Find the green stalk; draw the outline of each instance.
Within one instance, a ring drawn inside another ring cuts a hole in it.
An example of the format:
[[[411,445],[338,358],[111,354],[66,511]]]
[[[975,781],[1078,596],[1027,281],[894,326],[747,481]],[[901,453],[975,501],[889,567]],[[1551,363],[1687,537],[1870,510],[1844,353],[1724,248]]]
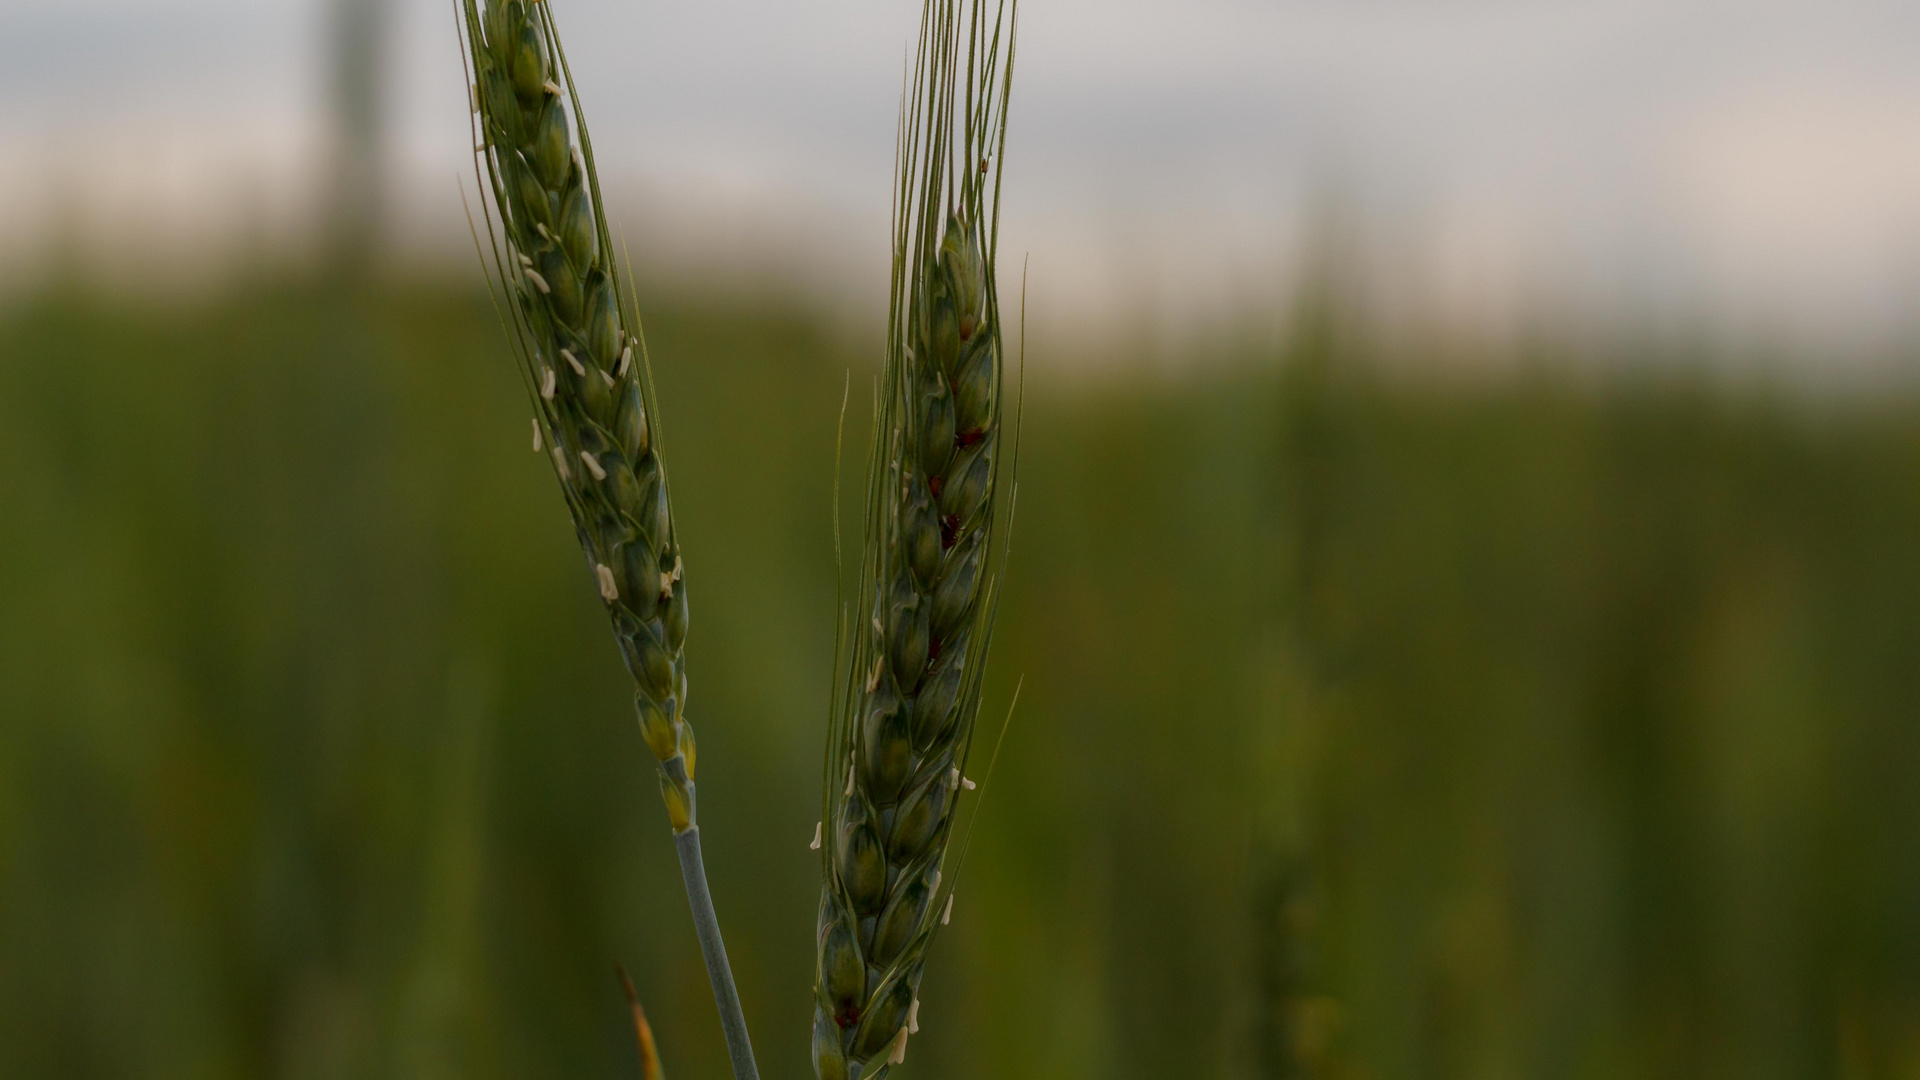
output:
[[[708,888],[702,857],[698,826],[675,833],[675,842],[696,931],[721,1020],[723,1034],[736,1080],[758,1080],[757,1068],[744,1015],[730,968]]]

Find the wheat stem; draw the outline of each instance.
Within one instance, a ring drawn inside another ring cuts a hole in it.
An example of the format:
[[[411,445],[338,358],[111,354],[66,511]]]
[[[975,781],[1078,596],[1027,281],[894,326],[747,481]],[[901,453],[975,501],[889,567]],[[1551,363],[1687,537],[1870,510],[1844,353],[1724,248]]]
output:
[[[759,1080],[748,1030],[709,891],[703,862],[698,826],[675,833],[675,843],[695,926],[720,1016],[723,1034],[736,1080]]]

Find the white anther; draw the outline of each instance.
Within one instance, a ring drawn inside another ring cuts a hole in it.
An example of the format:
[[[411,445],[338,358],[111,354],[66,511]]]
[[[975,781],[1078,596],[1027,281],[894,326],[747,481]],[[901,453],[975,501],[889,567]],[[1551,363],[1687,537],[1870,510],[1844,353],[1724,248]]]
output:
[[[917,1020],[917,1016],[921,1001],[915,995],[910,1006],[907,1023],[907,1030],[909,1034],[917,1034],[919,1027]]]
[[[543,89],[556,96],[563,96],[563,90],[552,80],[548,80],[543,83]]]
[[[940,921],[943,926],[949,924],[953,906],[953,895],[950,893]]]
[[[809,846],[809,850],[820,850],[823,840],[823,823],[816,821],[816,828]]]
[[[611,603],[618,600],[619,594],[616,581],[612,570],[604,564],[596,564],[595,572],[599,587],[600,594],[606,602]]]
[[[616,370],[619,376],[624,377],[631,362],[632,347],[629,343],[623,350],[620,356],[618,365]]]
[[[531,258],[523,252],[515,251],[515,256],[524,267],[531,267],[533,263]]]
[[[663,572],[659,574],[660,582],[660,598],[664,601],[670,599],[672,594],[672,583],[673,579],[670,573]]]
[[[532,448],[535,453],[540,452],[543,448],[542,433],[537,419],[531,419],[532,433]]]
[[[970,779],[963,776],[960,781],[963,788],[970,791],[977,789],[976,783]]]
[[[684,568],[680,556],[676,554],[674,565],[671,574],[672,581],[679,581],[684,575]]]
[[[572,147],[572,160],[583,176],[587,170],[579,146]]]
[[[560,447],[556,446],[551,449],[551,455],[556,465],[557,470],[563,480],[569,480],[571,475],[570,467]]]
[[[599,372],[606,386],[610,389],[616,384],[614,378],[603,370]]]
[[[957,790],[961,782],[961,774],[957,768],[950,768],[947,780],[947,785],[950,790]]]
[[[936,869],[929,883],[929,893],[937,893],[942,879],[942,872]]]
[[[595,456],[584,450],[579,453],[581,458],[596,481],[606,480],[607,475],[606,470],[602,467]]]
[[[875,615],[872,619],[872,625],[877,634],[884,636],[884,629],[878,617]]]
[[[550,285],[542,275],[530,266],[523,267],[523,272],[543,295],[547,295],[551,293]]]
[[[566,360],[578,376],[584,377],[586,373],[584,366],[570,350],[563,348],[560,352],[561,357]]]
[[[895,1038],[892,1050],[887,1060],[889,1065],[898,1065],[904,1063],[906,1046],[909,1033],[907,1028],[903,1026]]]
[[[550,368],[542,368],[542,374],[541,397],[546,400],[554,399],[557,382],[555,372]]]
[[[553,238],[543,223],[535,222],[534,227],[539,235],[551,242],[553,241]]]
[[[853,766],[849,765],[845,795],[850,798],[854,793],[855,787]]]
[[[866,683],[866,691],[871,694],[878,688],[882,671],[882,661],[876,657],[870,674]]]

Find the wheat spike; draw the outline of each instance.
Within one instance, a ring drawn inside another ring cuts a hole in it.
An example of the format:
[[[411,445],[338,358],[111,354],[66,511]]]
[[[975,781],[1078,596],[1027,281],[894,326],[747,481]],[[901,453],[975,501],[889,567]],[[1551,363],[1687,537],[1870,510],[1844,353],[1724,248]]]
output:
[[[674,572],[680,563],[665,474],[654,438],[651,395],[629,357],[639,337],[637,317],[624,309],[586,131],[564,62],[547,5],[516,0],[461,0],[480,134],[482,175],[491,190],[488,219],[498,275],[535,414],[533,445],[548,447],[592,575],[635,683],[640,730],[656,759],[672,826],[681,833],[695,824],[693,738],[685,719],[684,643],[688,624],[686,587]]]
[[[904,1057],[906,1034],[917,1025],[917,990],[937,922],[941,876],[974,727],[993,611],[996,496],[1001,455],[1003,347],[994,269],[999,192],[998,161],[1004,141],[1018,2],[927,0],[901,129],[890,330],[868,486],[866,544],[858,602],[866,607],[845,647],[825,766],[823,888],[818,925],[813,1056],[818,1080],[877,1080]]]
[[[646,354],[637,314],[624,309],[584,118],[547,3],[514,0],[457,0],[475,104],[476,154],[489,199],[483,200],[494,273],[535,415],[534,448],[547,445],[590,570],[633,681],[641,734],[654,757],[692,912],[737,1080],[758,1080],[751,1044],[706,881],[695,804],[695,739],[684,715],[687,687],[683,649],[689,623],[686,586],[653,419],[658,414],[643,375]],[[640,345],[642,365],[631,363],[634,345]]]

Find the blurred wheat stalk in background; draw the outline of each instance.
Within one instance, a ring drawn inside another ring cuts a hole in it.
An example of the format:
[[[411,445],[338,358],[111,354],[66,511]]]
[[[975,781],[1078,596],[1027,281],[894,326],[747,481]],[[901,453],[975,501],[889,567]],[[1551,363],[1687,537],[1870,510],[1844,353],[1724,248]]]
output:
[[[1017,4],[929,0],[923,10],[919,46],[898,134],[899,163],[889,333],[869,468],[865,548],[856,611],[843,635],[841,672],[827,743],[820,845],[824,878],[818,924],[813,1056],[819,1080],[883,1076],[905,1057],[907,1039],[918,1027],[918,991],[930,943],[951,911],[953,882],[942,892],[942,875],[970,749],[993,616],[996,497],[1001,460],[1003,343],[995,271],[1001,157],[1013,60]]]

